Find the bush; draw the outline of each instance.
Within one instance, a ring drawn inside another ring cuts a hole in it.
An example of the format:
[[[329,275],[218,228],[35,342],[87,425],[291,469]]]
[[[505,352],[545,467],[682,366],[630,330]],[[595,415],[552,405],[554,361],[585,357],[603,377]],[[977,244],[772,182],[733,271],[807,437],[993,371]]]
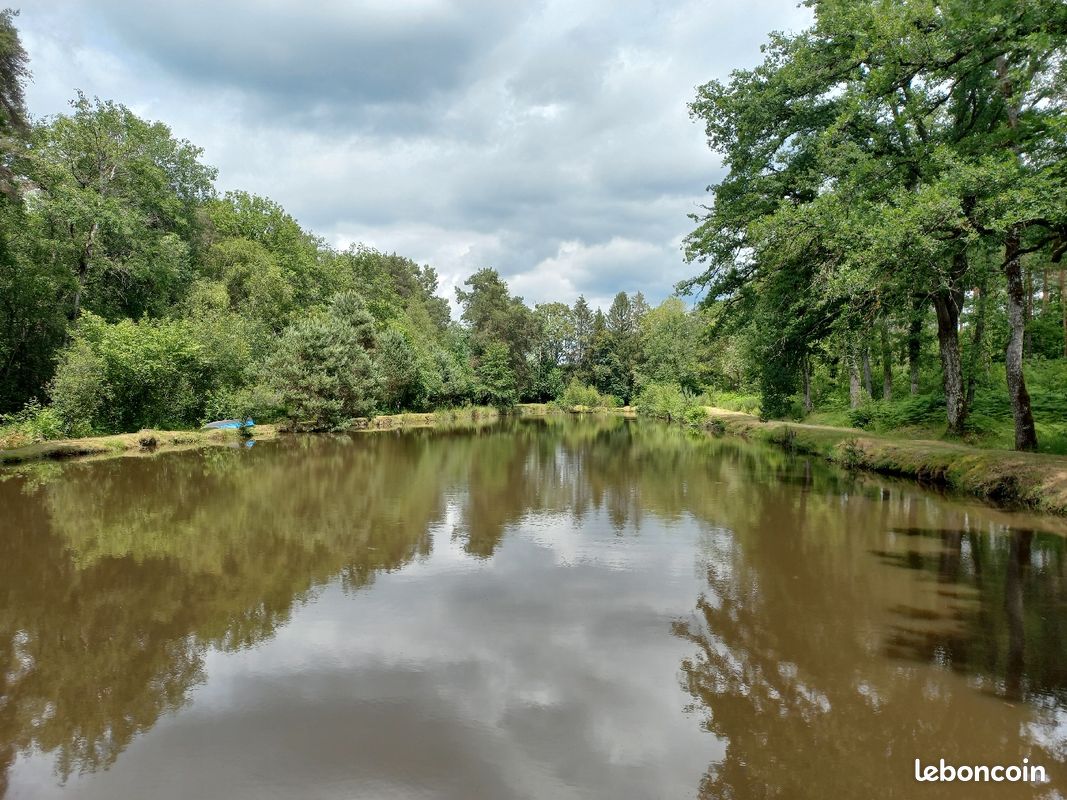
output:
[[[706,409],[703,405],[688,405],[683,412],[683,420],[685,424],[697,427],[703,427],[708,421],[708,413]]]
[[[57,412],[52,408],[43,406],[35,399],[31,399],[20,411],[10,414],[0,414],[0,447],[9,448],[64,437],[63,423]]]
[[[216,318],[123,320],[112,324],[88,312],[81,317],[72,342],[61,352],[56,374],[49,388],[54,407],[68,435],[78,436],[96,432],[120,432],[152,427],[179,428],[194,425],[201,421],[207,400],[214,390],[240,385],[251,357],[250,335],[243,327],[241,318],[231,315]]]
[[[760,397],[755,394],[725,391],[709,391],[704,396],[705,404],[726,410],[733,411],[759,416],[761,412]]]
[[[645,385],[638,394],[635,404],[639,413],[672,421],[678,421],[690,424],[704,424],[707,419],[706,411],[697,396],[685,390],[677,383],[657,383],[653,382]]]
[[[597,389],[574,378],[553,402],[562,409],[572,409],[576,407],[589,408],[617,408],[622,406],[621,400],[614,395],[600,393]]]
[[[77,338],[61,352],[58,367],[49,387],[53,407],[66,434],[73,437],[92,435],[94,422],[101,407],[111,390],[106,381],[106,366],[104,360],[91,343],[84,339]]]
[[[595,407],[601,405],[601,396],[595,388],[573,378],[557,399],[560,405],[569,409],[577,406],[588,407]]]

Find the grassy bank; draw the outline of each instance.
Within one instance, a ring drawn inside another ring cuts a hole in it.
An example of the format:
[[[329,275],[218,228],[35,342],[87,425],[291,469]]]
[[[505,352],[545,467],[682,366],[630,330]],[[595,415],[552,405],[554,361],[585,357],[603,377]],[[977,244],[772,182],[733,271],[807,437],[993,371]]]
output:
[[[18,446],[5,446],[7,442],[0,442],[0,465],[23,463],[38,460],[59,460],[75,458],[127,455],[149,455],[155,453],[212,446],[227,446],[242,440],[242,434],[235,430],[163,430],[146,429],[137,432],[78,438],[37,441],[24,444],[16,438],[10,437]],[[357,420],[349,430],[356,431],[374,431],[421,427],[458,427],[483,424],[497,420],[500,413],[494,408],[473,406],[447,409],[424,413],[402,413]],[[252,438],[258,441],[274,439],[281,433],[311,432],[310,428],[285,424],[257,424],[252,430]]]
[[[95,456],[144,455],[162,452],[211,446],[227,446],[240,441],[243,436],[236,430],[163,431],[157,430],[142,430],[137,432],[102,436],[44,441],[7,449],[0,449],[0,464],[14,464],[43,459],[64,459]],[[254,438],[259,441],[277,437],[277,427],[272,425],[257,425],[254,429]]]
[[[708,408],[711,424],[726,433],[785,446],[800,452],[815,454],[848,468],[864,469],[888,475],[910,478],[926,484],[941,486],[1005,504],[1015,504],[1043,512],[1067,515],[1067,457],[981,448],[935,440],[899,439],[875,435],[859,429],[779,421],[762,421],[751,415],[718,408]]]
[[[523,416],[543,416],[562,413],[577,414],[591,413],[596,414],[613,414],[632,417],[638,416],[636,410],[630,406],[606,406],[562,405],[558,403],[526,403],[516,406],[517,412]]]

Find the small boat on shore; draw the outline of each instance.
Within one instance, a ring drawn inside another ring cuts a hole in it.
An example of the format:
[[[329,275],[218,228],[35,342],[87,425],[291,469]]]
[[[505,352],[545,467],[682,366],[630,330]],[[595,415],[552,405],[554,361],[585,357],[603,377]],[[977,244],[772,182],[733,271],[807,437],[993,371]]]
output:
[[[250,428],[254,426],[254,420],[249,418],[243,421],[234,419],[214,421],[206,424],[202,427],[203,430],[214,429],[237,429]]]

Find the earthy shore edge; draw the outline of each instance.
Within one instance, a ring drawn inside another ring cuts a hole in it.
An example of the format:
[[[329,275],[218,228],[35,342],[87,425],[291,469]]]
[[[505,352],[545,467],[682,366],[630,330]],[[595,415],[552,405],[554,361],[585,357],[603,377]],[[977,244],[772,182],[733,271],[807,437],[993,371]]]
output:
[[[1006,505],[1015,505],[1050,514],[1067,515],[1067,457],[1042,454],[976,448],[942,441],[883,438],[861,430],[779,421],[762,421],[752,415],[715,408],[708,408],[712,428],[751,440],[769,442],[800,452],[818,455],[847,468],[867,470],[886,475],[912,479],[923,484],[940,486]]]
[[[1017,505],[1041,512],[1067,516],[1067,457],[976,448],[942,441],[883,438],[860,430],[780,421],[762,421],[752,415],[708,407],[709,427],[723,433],[782,446],[799,452],[817,455],[849,469],[861,469],[955,490],[1001,504]],[[43,442],[0,452],[0,466],[44,459],[150,455],[155,453],[214,446],[232,446],[243,438],[240,432],[231,430],[171,431],[143,430],[135,433]],[[471,411],[415,413],[384,415],[361,421],[352,430],[376,431],[417,427],[446,427],[467,422],[489,422],[498,416],[491,408]],[[522,404],[515,410],[522,416],[542,416],[562,411],[542,404]],[[279,425],[256,425],[253,437],[258,441],[274,439],[285,431]],[[570,413],[593,412],[634,416],[633,409],[573,409]]]
[[[231,446],[247,438],[241,431],[227,429],[175,431],[144,429],[133,433],[45,441],[14,448],[0,449],[0,465],[12,465],[41,460],[61,460],[125,456],[143,456],[174,451],[216,446]],[[358,420],[348,429],[353,432],[414,428],[447,427],[488,422],[498,418],[499,414],[494,408],[476,407],[423,413],[403,413]],[[280,424],[256,424],[250,433],[256,441],[272,440],[285,433],[310,432],[314,429]],[[538,416],[553,412],[543,404],[524,404],[516,409],[523,416]]]
[[[0,450],[0,465],[9,465],[44,459],[61,460],[80,458],[135,455],[142,456],[165,452],[213,446],[231,446],[244,438],[238,430],[165,431],[145,429],[138,432],[103,436],[40,442],[12,449]],[[258,441],[276,438],[279,432],[276,425],[256,425],[254,438]]]

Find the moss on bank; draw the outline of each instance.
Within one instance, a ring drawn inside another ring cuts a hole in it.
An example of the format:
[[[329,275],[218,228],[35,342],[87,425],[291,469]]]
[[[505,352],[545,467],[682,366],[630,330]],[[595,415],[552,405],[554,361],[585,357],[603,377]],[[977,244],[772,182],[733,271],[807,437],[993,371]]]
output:
[[[920,482],[949,488],[1000,503],[1015,504],[1043,512],[1067,515],[1067,457],[972,447],[940,441],[893,439],[874,435],[858,429],[775,421],[762,421],[751,415],[709,407],[708,412],[713,425],[726,433],[785,446],[800,452],[818,455],[847,468],[864,469],[888,475],[910,478]]]

